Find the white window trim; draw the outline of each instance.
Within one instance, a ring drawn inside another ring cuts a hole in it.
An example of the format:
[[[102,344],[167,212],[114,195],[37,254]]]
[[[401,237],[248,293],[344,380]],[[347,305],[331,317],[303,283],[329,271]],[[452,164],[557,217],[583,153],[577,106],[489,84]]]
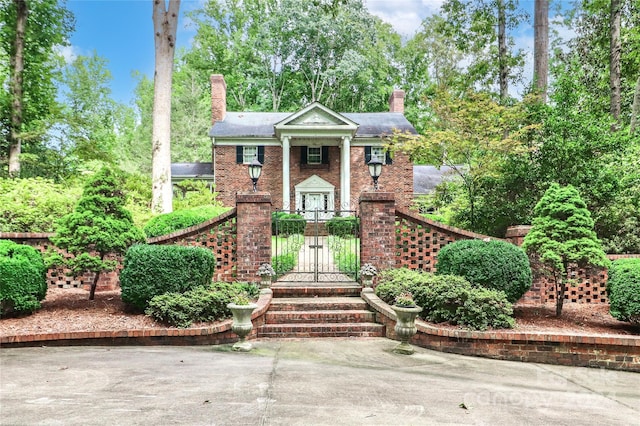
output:
[[[386,152],[384,148],[385,147],[377,146],[371,146],[371,157],[372,159],[374,155],[381,161],[383,165],[386,165]]]
[[[256,146],[243,146],[243,164],[250,164],[252,160],[258,156],[258,147]]]
[[[322,147],[316,146],[308,146],[307,149],[307,164],[315,165],[322,164]],[[318,160],[312,162],[311,159],[312,156],[311,151],[312,149],[316,150],[317,148],[318,152],[318,153],[312,155],[318,158]]]

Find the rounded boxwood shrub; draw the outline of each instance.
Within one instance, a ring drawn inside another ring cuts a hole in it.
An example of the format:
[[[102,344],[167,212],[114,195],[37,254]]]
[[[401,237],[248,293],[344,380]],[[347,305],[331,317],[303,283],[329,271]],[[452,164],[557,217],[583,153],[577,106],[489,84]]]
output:
[[[272,215],[272,235],[285,236],[296,234],[304,234],[306,226],[306,219],[302,216],[298,214],[290,214],[283,212],[274,212]]]
[[[145,225],[144,230],[146,237],[151,238],[161,236],[202,223],[223,213],[228,209],[225,207],[206,205],[182,210],[178,210],[173,212],[160,215],[153,218]]]
[[[206,286],[211,283],[216,263],[215,258],[211,252],[203,248],[168,245],[164,246],[156,245],[135,245],[128,250],[125,256],[123,269],[120,275],[122,301],[139,310],[144,310],[151,299],[155,296],[170,292],[181,293],[198,286]]]
[[[503,241],[461,240],[444,246],[439,252],[437,259],[437,274],[448,275],[458,275],[464,277],[475,286],[502,291],[506,294],[508,300],[513,303],[520,299],[530,288],[532,283],[532,274],[528,257],[521,248]]]
[[[37,250],[32,247],[15,243],[8,240],[0,240],[0,317],[17,314],[31,313],[40,307],[40,301],[45,298],[47,289],[46,276],[46,270],[42,256]]]
[[[621,321],[631,322],[636,325],[640,325],[640,259],[620,259],[613,262],[608,272],[607,289],[610,305],[610,312],[613,317]]]
[[[341,237],[353,237],[357,235],[359,230],[359,218],[352,216],[346,217],[334,217],[326,222],[326,226],[327,232],[331,235],[335,235]]]

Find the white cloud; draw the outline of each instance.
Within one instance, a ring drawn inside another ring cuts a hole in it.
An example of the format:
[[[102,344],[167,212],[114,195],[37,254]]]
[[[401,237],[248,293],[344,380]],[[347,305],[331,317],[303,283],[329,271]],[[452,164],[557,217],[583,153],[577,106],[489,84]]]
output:
[[[392,1],[386,0],[366,0],[365,2],[368,10],[374,15],[379,17],[384,21],[392,25],[395,30],[404,37],[412,37],[418,30],[423,20],[427,17],[439,12],[440,7],[445,0],[396,0]]]
[[[76,59],[79,54],[79,48],[73,45],[69,45],[63,46],[57,45],[54,49],[63,57],[66,64],[70,64]]]

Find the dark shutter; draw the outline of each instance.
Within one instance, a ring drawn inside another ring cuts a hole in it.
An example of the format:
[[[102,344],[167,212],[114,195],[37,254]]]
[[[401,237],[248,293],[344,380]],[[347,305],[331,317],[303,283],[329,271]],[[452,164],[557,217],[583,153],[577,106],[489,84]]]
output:
[[[387,165],[391,165],[393,161],[391,155],[389,151],[386,152],[385,160],[385,164]]]
[[[243,146],[236,146],[236,161],[238,164],[242,164],[243,162]]]
[[[264,164],[264,159],[265,147],[263,146],[258,146],[258,161],[262,164]]]
[[[321,164],[329,164],[329,147],[327,146],[322,146],[321,152],[322,158]]]
[[[303,164],[307,164],[307,146],[301,146],[300,149],[301,149],[300,158],[300,163]]]
[[[368,164],[371,158],[371,146],[365,146],[365,154],[364,158],[365,164]]]

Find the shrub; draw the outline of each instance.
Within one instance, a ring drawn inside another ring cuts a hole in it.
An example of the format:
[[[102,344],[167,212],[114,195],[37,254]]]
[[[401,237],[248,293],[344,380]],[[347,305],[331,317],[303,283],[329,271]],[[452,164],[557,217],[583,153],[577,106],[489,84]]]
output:
[[[521,248],[503,241],[461,240],[444,246],[438,253],[437,274],[463,276],[474,285],[489,289],[502,290],[506,295],[508,300],[513,303],[521,298],[532,285],[532,275],[528,257]]]
[[[247,294],[254,299],[259,293],[258,287],[253,284],[243,283],[236,283],[232,284],[220,282],[216,282],[206,287],[199,286],[183,293],[167,293],[153,297],[149,302],[145,313],[158,321],[177,327],[188,327],[194,322],[209,322],[219,320],[227,317],[231,314],[227,306],[238,294]]]
[[[215,268],[215,258],[211,252],[203,248],[198,247],[137,245],[130,248],[125,255],[124,266],[120,276],[122,298],[124,302],[138,309],[143,310],[147,307],[148,302],[155,296],[170,292],[181,293],[198,286],[208,286],[211,282]]]
[[[384,270],[379,276],[380,282],[375,291],[378,296],[388,304],[392,304],[397,296],[404,292],[411,292],[416,304],[422,307],[421,317],[429,321],[437,323],[444,322],[466,326],[474,329],[483,330],[488,327],[499,328],[510,328],[514,325],[512,304],[506,299],[504,292],[473,287],[465,278],[451,275],[437,275],[404,269]]]
[[[352,216],[346,217],[334,217],[326,222],[326,229],[330,235],[335,235],[341,237],[352,237],[358,235],[359,229],[359,218]]]
[[[277,255],[272,258],[272,264],[275,271],[278,276],[290,271],[294,268],[296,261],[297,253],[290,252],[283,254]]]
[[[209,205],[182,210],[178,210],[171,213],[164,214],[154,217],[148,222],[144,228],[144,232],[148,238],[158,237],[164,235],[202,223],[225,212],[229,208],[217,206]]]
[[[640,325],[640,259],[621,259],[613,262],[608,272],[607,291],[609,298],[611,315],[618,320]]]
[[[286,236],[296,234],[304,234],[306,226],[306,219],[302,216],[298,214],[288,214],[284,212],[274,212],[272,215],[272,235],[279,235]]]
[[[33,247],[22,245],[6,240],[0,240],[0,317],[13,314],[20,314],[33,312],[40,307],[40,301],[45,298],[47,289],[46,278],[46,269],[41,254]]]

